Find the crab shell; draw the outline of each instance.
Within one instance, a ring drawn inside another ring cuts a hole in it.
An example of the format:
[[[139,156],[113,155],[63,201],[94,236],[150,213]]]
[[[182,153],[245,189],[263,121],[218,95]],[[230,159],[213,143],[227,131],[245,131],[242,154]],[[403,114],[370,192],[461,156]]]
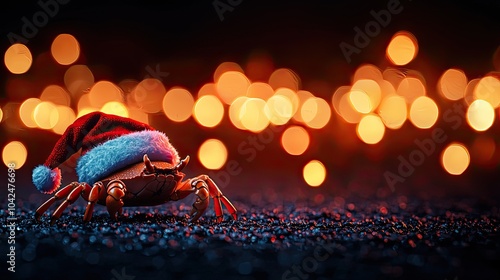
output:
[[[127,191],[123,199],[124,206],[152,206],[159,205],[172,200],[171,195],[175,192],[177,184],[184,179],[185,174],[176,170],[171,174],[167,175],[161,174],[144,174],[145,164],[141,162],[125,168],[111,175],[100,181],[105,187],[100,191],[98,203],[102,205],[106,205],[107,192],[106,187],[108,183],[114,180],[119,180],[125,184]],[[159,161],[151,161],[155,166],[162,169],[172,169],[175,167],[171,163]]]

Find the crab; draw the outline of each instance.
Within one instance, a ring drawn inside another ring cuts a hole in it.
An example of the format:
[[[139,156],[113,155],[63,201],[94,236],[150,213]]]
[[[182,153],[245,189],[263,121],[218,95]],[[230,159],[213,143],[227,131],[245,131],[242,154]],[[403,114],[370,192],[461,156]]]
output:
[[[130,165],[96,182],[91,186],[84,182],[73,182],[59,190],[36,210],[35,217],[38,221],[54,202],[64,200],[53,213],[51,219],[52,225],[58,220],[65,209],[76,201],[80,195],[88,202],[83,219],[86,223],[91,220],[95,204],[105,205],[111,218],[115,220],[122,214],[122,207],[131,206],[155,206],[171,201],[175,201],[185,198],[192,193],[197,197],[190,212],[191,222],[197,221],[209,206],[209,196],[214,200],[214,208],[217,222],[223,222],[223,216],[222,203],[227,209],[232,217],[237,220],[237,210],[230,201],[226,198],[212,179],[206,175],[201,175],[184,180],[185,174],[181,172],[189,161],[189,156],[182,160],[176,165],[162,161],[151,161],[145,153],[142,162]]]

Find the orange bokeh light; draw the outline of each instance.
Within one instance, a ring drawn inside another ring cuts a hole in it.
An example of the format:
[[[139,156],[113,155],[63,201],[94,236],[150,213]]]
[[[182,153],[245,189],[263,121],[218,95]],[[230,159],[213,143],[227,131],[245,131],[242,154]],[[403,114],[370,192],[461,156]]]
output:
[[[237,98],[241,96],[245,96],[250,85],[250,82],[246,76],[242,73],[235,71],[229,71],[222,74],[218,80],[216,84],[216,88],[220,98],[226,104],[230,104]]]
[[[464,97],[468,81],[466,75],[462,70],[456,69],[447,69],[442,75],[438,83],[438,89],[442,96],[449,100],[458,100]]]
[[[182,122],[187,120],[192,114],[194,104],[194,100],[191,94],[188,90],[181,88],[171,88],[165,95],[162,102],[164,114],[171,120],[177,122]]]
[[[78,42],[75,37],[69,34],[59,34],[53,41],[51,48],[51,53],[53,57],[59,64],[64,65],[69,65],[73,63],[77,60],[80,55],[80,46]]]
[[[11,73],[16,74],[22,74],[27,72],[30,68],[32,64],[33,60],[32,55],[28,47],[23,44],[17,43],[10,46],[6,51],[4,55],[4,63],[7,68]]]
[[[268,82],[271,87],[275,90],[279,88],[286,88],[290,89],[294,91],[298,91],[300,86],[300,79],[298,75],[293,71],[291,69],[285,68],[281,68],[274,71],[269,78]]]
[[[401,66],[410,63],[416,56],[418,52],[418,43],[415,37],[410,32],[404,31],[400,31],[393,36],[387,48],[386,53],[387,58],[395,65]]]

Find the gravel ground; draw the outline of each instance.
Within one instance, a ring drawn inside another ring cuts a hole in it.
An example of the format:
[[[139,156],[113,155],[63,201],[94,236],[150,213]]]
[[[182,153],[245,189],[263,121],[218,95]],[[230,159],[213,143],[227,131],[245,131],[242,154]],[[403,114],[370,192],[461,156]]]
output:
[[[240,199],[232,199],[239,211],[239,220],[214,224],[212,207],[197,223],[189,223],[186,216],[191,207],[181,203],[171,203],[160,207],[124,208],[124,215],[117,223],[110,220],[104,207],[98,205],[93,219],[89,224],[82,224],[83,202],[67,209],[59,221],[51,227],[49,215],[44,215],[39,223],[33,219],[33,212],[38,205],[17,200],[16,255],[16,273],[8,272],[5,260],[8,249],[7,238],[9,231],[6,210],[0,213],[1,229],[2,274],[12,279],[273,279],[391,279],[395,278],[414,279],[500,279],[500,234],[499,229],[500,217],[498,205],[468,198],[430,201],[400,195],[383,201],[369,201],[362,199],[336,197],[319,203],[273,203],[265,202],[255,205]],[[2,202],[2,210],[6,208],[6,202]]]

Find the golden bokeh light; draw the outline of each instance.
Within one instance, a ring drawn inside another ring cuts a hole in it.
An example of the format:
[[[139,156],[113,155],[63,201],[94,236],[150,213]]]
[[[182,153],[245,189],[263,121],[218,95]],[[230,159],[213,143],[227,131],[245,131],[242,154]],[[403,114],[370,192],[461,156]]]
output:
[[[33,128],[37,127],[37,125],[34,119],[33,114],[35,109],[40,102],[41,104],[41,100],[37,98],[29,98],[22,103],[19,109],[19,115],[21,120],[24,124],[26,126],[29,128]]]
[[[99,110],[102,112],[108,114],[124,117],[129,117],[129,114],[128,109],[123,103],[116,101],[110,101],[103,105],[103,107]]]
[[[206,83],[198,90],[198,94],[197,97],[199,98],[203,96],[210,95],[216,96],[218,95],[215,83]]]
[[[241,110],[247,99],[249,99],[248,97],[244,96],[240,97],[239,97],[234,101],[232,102],[229,108],[229,117],[231,122],[235,127],[239,129],[244,130],[246,129],[241,122],[240,116]]]
[[[426,94],[426,90],[425,86],[420,79],[412,77],[409,77],[402,79],[397,88],[397,94],[404,97],[407,103],[408,104],[409,104],[413,103],[416,98],[427,95]]]
[[[295,121],[304,123],[303,122],[305,121],[302,119],[301,110],[303,104],[310,98],[315,96],[310,92],[305,90],[300,90],[296,92],[299,102],[297,109],[297,112],[294,113],[293,118]]]
[[[134,108],[129,108],[129,118],[147,124],[149,124],[149,115],[141,110]]]
[[[4,63],[7,68],[11,73],[16,74],[22,74],[27,72],[30,68],[33,62],[32,55],[28,47],[23,44],[17,43],[10,46],[6,51],[4,55]]]
[[[441,163],[443,167],[449,174],[456,175],[461,175],[468,167],[470,163],[470,157],[469,153],[467,149],[463,144],[457,143],[452,143],[446,147],[441,156]]]
[[[182,122],[187,120],[191,116],[193,109],[194,104],[194,100],[191,94],[188,90],[181,88],[171,88],[165,95],[162,102],[164,114],[171,120],[177,122]]]
[[[248,130],[254,132],[259,132],[265,129],[269,124],[269,120],[265,112],[266,103],[264,100],[256,98],[247,98],[241,107],[239,115],[240,120],[243,127]]]
[[[222,103],[216,96],[212,95],[206,95],[199,97],[195,104],[194,103],[193,115],[196,121],[201,125],[205,127],[214,127],[218,125],[221,121],[224,115],[224,107]]]
[[[386,127],[392,129],[398,129],[402,127],[407,118],[407,105],[405,100],[403,97],[396,95],[391,95],[393,96],[388,96],[382,100],[378,110],[378,114],[379,114]]]
[[[73,63],[77,60],[80,55],[80,46],[78,42],[75,37],[69,34],[59,34],[53,41],[51,47],[51,53],[53,57],[59,64],[64,65],[69,65]]]
[[[319,187],[325,181],[326,175],[326,169],[322,162],[317,160],[311,160],[304,166],[303,171],[303,177],[305,181],[309,186],[314,187]]]
[[[266,103],[265,110],[267,117],[272,124],[279,125],[283,125],[287,123],[292,117],[293,113],[293,106],[291,101],[285,95],[275,94],[268,99]]]
[[[2,122],[3,118],[3,112],[1,108],[0,109],[0,124]]]
[[[99,81],[92,86],[88,94],[88,95],[82,95],[82,96],[87,96],[88,100],[90,106],[94,108],[101,108],[105,104],[109,102],[114,101],[123,102],[123,94],[122,90],[118,86],[113,83],[109,81]]]
[[[353,90],[349,92],[349,100],[354,109],[358,112],[364,114],[370,113],[373,109],[372,104],[370,100],[370,98],[365,92],[358,90]]]
[[[500,104],[500,80],[495,77],[491,76],[486,76],[481,78],[477,84],[474,89],[474,99],[481,99],[486,101],[490,103],[494,108],[498,108]]]
[[[495,112],[493,106],[488,102],[482,99],[478,99],[471,103],[467,109],[466,118],[468,123],[474,130],[479,131],[485,131],[489,129],[492,125],[494,121],[495,117]]]
[[[381,92],[381,100],[386,97],[394,95],[396,95],[396,91],[393,85],[389,81],[383,80],[379,80],[381,81],[377,81],[377,82],[379,85]]]
[[[390,82],[395,89],[397,89],[401,81],[405,78],[406,78],[406,74],[400,69],[389,67],[383,71],[383,79],[386,81]]]
[[[216,84],[216,88],[220,98],[226,104],[230,104],[237,98],[241,96],[246,96],[247,91],[250,84],[249,80],[243,73],[235,71],[229,71],[222,74],[218,80]]]
[[[414,101],[411,105],[409,114],[409,118],[413,125],[419,128],[423,129],[427,129],[433,126],[436,122],[439,114],[439,110],[437,105],[434,100],[426,96],[421,96],[414,100]]]
[[[370,114],[362,117],[356,128],[357,135],[362,141],[368,144],[375,144],[379,143],[382,139],[385,133],[385,127],[380,117],[374,114]]]
[[[295,155],[300,155],[304,153],[308,147],[310,142],[310,138],[307,130],[300,126],[289,126],[283,133],[281,140],[281,144],[284,149],[288,154]]]
[[[157,79],[151,78],[146,78],[140,82],[134,89],[131,94],[134,100],[137,107],[147,113],[157,113],[161,111],[162,107],[162,101],[166,93],[165,87],[161,81]]]
[[[36,124],[39,128],[46,129],[53,129],[59,120],[59,113],[56,107],[56,105],[51,102],[41,101],[35,108],[33,112],[33,118]]]
[[[292,90],[296,92],[299,90],[300,84],[300,79],[298,75],[293,71],[291,69],[285,68],[279,68],[281,69],[276,69],[271,75],[269,78],[268,82],[271,87],[275,90],[279,89],[280,88],[287,88]]]
[[[228,155],[227,149],[224,144],[220,140],[216,139],[208,139],[201,145],[198,151],[198,158],[199,160],[205,168],[213,170],[217,170],[223,167],[226,162]]]
[[[364,115],[360,113],[355,110],[350,102],[348,94],[343,94],[341,98],[340,97],[339,108],[339,115],[348,123],[354,124],[359,123],[359,122],[363,116]]]
[[[339,86],[335,91],[332,96],[332,105],[334,109],[338,115],[342,115],[340,110],[340,106],[342,98],[346,96],[347,96],[351,89],[351,87],[349,86]],[[349,99],[346,101],[350,103]]]
[[[24,144],[18,141],[11,141],[4,147],[2,153],[2,158],[4,163],[7,168],[9,164],[14,163],[15,166],[14,169],[20,169],[25,163],[27,158],[28,152]]]
[[[468,81],[465,73],[461,70],[452,68],[445,71],[440,78],[438,82],[438,89],[440,93],[444,97],[449,100],[458,100],[464,97]]]
[[[57,134],[62,135],[65,131],[69,125],[70,125],[76,120],[76,116],[74,111],[69,107],[60,105],[59,104],[56,108],[58,112],[59,117],[57,122],[52,129],[53,132]]]
[[[238,64],[234,62],[223,62],[218,66],[214,72],[213,79],[214,83],[217,83],[220,77],[226,72],[233,71],[238,72],[243,74],[244,72],[241,66]]]
[[[79,118],[90,113],[99,111],[99,109],[98,108],[88,107],[84,107],[78,110],[77,118]]]
[[[246,96],[250,98],[259,98],[264,100],[268,100],[270,97],[274,95],[274,91],[273,89],[269,84],[261,82],[255,82],[251,84],[250,85],[247,90]]]
[[[285,97],[291,101],[292,105],[292,114],[294,114],[298,111],[299,105],[300,103],[299,98],[296,92],[288,88],[279,88],[275,91],[275,95],[281,95]]]
[[[351,90],[351,92],[356,91],[365,93],[369,98],[370,102],[370,108],[369,112],[371,112],[377,108],[381,100],[382,94],[381,95],[381,90],[379,85],[376,81],[372,80],[364,79],[360,79],[362,80],[358,80],[352,85]]]
[[[87,90],[91,88],[95,81],[94,76],[90,69],[85,65],[73,65],[67,69],[64,75],[64,84],[67,89],[73,96],[77,97],[84,93]]]
[[[321,98],[315,97],[311,97],[305,101],[301,108],[301,116],[305,123],[308,127],[316,129],[320,129],[326,126],[330,119],[331,115],[331,110],[328,102]]]
[[[366,64],[359,66],[356,70],[353,76],[352,81],[354,83],[359,80],[365,79],[370,80],[379,81],[383,79],[383,77],[382,73],[378,67],[374,65],[370,64]]]
[[[464,97],[464,101],[469,105],[476,99],[474,95],[475,89],[480,80],[481,79],[477,78],[469,81],[466,87]]]
[[[405,31],[402,31],[395,34],[392,38],[387,48],[386,53],[387,58],[395,65],[401,66],[410,63],[416,56],[418,52],[418,43],[415,37],[409,32]]]
[[[43,91],[40,96],[40,100],[42,101],[46,101],[54,103],[56,105],[69,106],[71,101],[71,99],[68,93],[65,89],[60,86],[56,85],[48,85]]]

